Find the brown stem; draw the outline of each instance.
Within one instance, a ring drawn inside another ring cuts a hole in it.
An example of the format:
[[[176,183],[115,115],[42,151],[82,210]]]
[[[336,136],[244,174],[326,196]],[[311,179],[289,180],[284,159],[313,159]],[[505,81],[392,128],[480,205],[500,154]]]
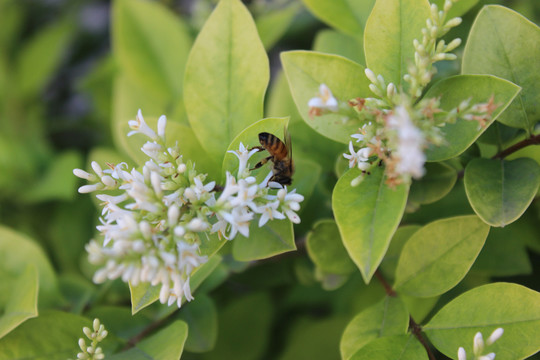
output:
[[[422,335],[422,331],[421,326],[418,325],[410,315],[409,320],[409,326],[412,332],[419,341],[425,348],[427,353],[430,360],[436,360],[436,359],[427,342]],[[388,296],[395,297],[397,296],[396,292],[395,292],[379,270],[375,271],[375,277],[380,281],[384,288]]]
[[[391,285],[389,284],[381,273],[380,270],[376,270],[375,275],[375,276],[383,286],[387,295],[391,297],[395,297],[397,296],[396,292],[392,289]]]
[[[532,136],[524,140],[517,143],[506,149],[501,151],[492,157],[492,159],[502,159],[511,154],[521,149],[530,145],[540,145],[540,134],[538,135]],[[463,170],[458,171],[457,175],[458,179],[464,177],[464,168]]]
[[[532,145],[539,145],[540,143],[540,134],[538,135],[532,136],[522,141],[517,143],[493,156],[492,159],[498,159],[496,158],[502,159],[511,154],[527,146]]]
[[[434,355],[426,341],[422,335],[422,330],[420,326],[416,323],[412,317],[410,317],[409,325],[412,332],[427,351],[429,359],[432,360],[436,360],[435,356]]]
[[[128,340],[128,341],[122,350],[123,351],[129,350],[129,349],[134,347],[137,343],[143,339],[148,335],[164,324],[168,318],[169,317],[165,317],[163,318],[158,320],[151,323],[139,333],[134,336]]]

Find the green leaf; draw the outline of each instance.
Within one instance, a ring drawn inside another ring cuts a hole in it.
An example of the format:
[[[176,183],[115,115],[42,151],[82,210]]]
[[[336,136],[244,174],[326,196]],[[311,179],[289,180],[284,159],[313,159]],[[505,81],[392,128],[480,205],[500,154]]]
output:
[[[73,200],[75,196],[77,183],[79,182],[78,178],[73,175],[73,168],[80,168],[83,162],[82,157],[78,152],[72,151],[66,151],[61,153],[54,158],[53,162],[33,187],[29,188],[23,195],[23,201],[32,203],[56,200]]]
[[[519,220],[503,228],[492,228],[488,236],[485,244],[471,270],[477,273],[485,274],[491,276],[505,276],[526,275],[531,273],[532,269],[528,254],[525,245],[529,241],[534,241],[539,239],[538,234],[530,231],[531,229],[526,219],[520,218]]]
[[[430,15],[430,3],[426,0],[377,0],[372,12],[367,21],[364,37],[364,47],[367,67],[377,75],[382,75],[387,83],[393,82],[398,88],[402,83],[403,76],[408,72],[408,66],[414,63],[414,52],[413,39],[423,40],[421,31]]]
[[[352,273],[355,269],[355,265],[351,260],[342,242],[337,225],[334,220],[321,220],[314,225],[312,231],[308,234],[306,244],[309,257],[316,265],[320,269],[325,273],[345,275]]]
[[[294,240],[294,235],[292,223],[287,219],[283,220],[271,220],[262,227],[258,227],[257,221],[253,220],[250,224],[249,231],[249,237],[247,238],[240,234],[233,240],[233,255],[236,260],[243,261],[250,261],[268,258],[286,252],[296,250],[296,246]]]
[[[465,14],[479,2],[479,0],[458,0],[460,1],[454,2],[448,14],[447,20],[451,18],[461,16]],[[429,2],[436,4],[440,10],[442,10],[445,2],[445,0],[432,0]]]
[[[522,91],[498,120],[506,125],[530,130],[540,117],[540,67],[538,60],[540,56],[540,28],[516,12],[502,6],[490,5],[483,8],[479,13],[472,27],[464,50],[462,68],[462,74],[492,74],[508,80],[522,87]]]
[[[183,307],[180,312],[179,317],[188,324],[189,332],[185,345],[186,350],[192,352],[206,352],[212,350],[215,345],[217,337],[218,320],[217,319],[217,309],[212,299],[204,295],[198,296],[197,300]]]
[[[121,69],[128,76],[144,88],[147,93],[152,93],[169,101],[177,100],[182,95],[182,83],[185,65],[192,41],[187,28],[174,14],[161,4],[155,2],[136,0],[118,0],[114,2],[113,10],[112,37],[113,51]],[[166,111],[165,107],[160,111]],[[133,110],[135,112],[140,106]]]
[[[370,175],[366,175],[361,183],[355,187],[350,186],[351,181],[362,173],[357,169],[351,169],[339,179],[334,189],[332,197],[332,203],[334,214],[343,242],[350,256],[359,268],[366,283],[370,281],[385,254],[391,239],[400,221],[404,211],[409,187],[403,184],[391,189],[385,182],[384,169],[377,166],[372,169]]]
[[[376,0],[365,0],[361,1],[349,0],[303,0],[303,2],[312,13],[324,22],[334,28],[347,34],[361,38],[363,33],[365,24],[370,12]]]
[[[38,274],[35,266],[30,264],[22,274],[18,277],[13,289],[10,290],[9,299],[0,318],[0,339],[22,323],[29,319],[38,316],[37,304],[38,300]]]
[[[540,185],[540,166],[533,160],[526,158],[522,158],[510,161],[494,159],[479,159],[470,161],[465,170],[464,182],[467,196],[474,210],[483,221],[492,226],[503,227],[518,219],[525,211],[534,198]]]
[[[245,128],[263,116],[263,99],[269,79],[269,68],[267,56],[258,35],[254,22],[245,6],[238,0],[221,0],[199,34],[191,51],[186,68],[184,100],[190,123],[199,141],[211,157],[220,162],[230,142]]]
[[[134,315],[141,310],[150,305],[159,299],[160,285],[153,286],[146,282],[133,286],[130,282],[129,286],[131,295],[132,313]],[[202,283],[216,268],[222,260],[221,256],[217,255],[209,257],[208,261],[198,268],[193,271],[190,280],[190,287],[193,295],[196,290]],[[183,303],[185,302],[185,298],[183,298]]]
[[[325,29],[318,32],[314,41],[313,50],[319,52],[338,55],[345,57],[359,64],[365,64],[365,59],[362,39],[347,35],[334,30]]]
[[[443,163],[425,163],[426,174],[421,179],[413,181],[410,190],[409,197],[409,201],[421,204],[427,204],[435,202],[441,199],[449,193],[453,187],[457,179],[457,171],[453,168]]]
[[[219,312],[219,318],[218,337],[216,345],[213,351],[203,354],[203,358],[208,360],[213,359],[235,359],[239,360],[256,359],[262,358],[265,350],[269,344],[270,334],[274,310],[271,300],[267,294],[261,293],[256,293],[239,298],[237,297]]]
[[[477,331],[481,332],[485,340],[497,327],[501,327],[505,330],[503,336],[488,348],[490,352],[495,352],[498,359],[524,359],[540,350],[540,293],[529,289],[520,285],[508,283],[494,283],[478,287],[461,295],[442,308],[423,329],[430,340],[438,350],[450,357],[455,357],[458,347],[464,347],[468,355],[473,353],[473,339]]]
[[[461,216],[435,221],[423,227],[412,235],[405,245],[401,254],[396,271],[394,289],[405,294],[418,297],[430,297],[442,294],[455,286],[467,273],[483,246],[490,228],[477,217],[473,216]]]
[[[39,300],[40,306],[47,306],[56,300],[58,293],[57,279],[54,270],[44,252],[35,242],[21,233],[16,232],[6,227],[0,226],[0,305],[8,304],[11,290],[15,288],[19,278],[26,270],[27,266],[31,264],[37,268],[39,281]]]
[[[261,14],[255,21],[261,41],[265,48],[267,50],[271,49],[276,43],[286,32],[298,12],[299,8],[298,3],[293,2],[283,8]]]
[[[404,225],[406,226],[401,226],[397,229],[392,238],[390,244],[382,262],[381,263],[380,268],[383,273],[387,279],[391,280],[395,279],[395,274],[399,258],[401,254],[403,247],[413,234],[422,227],[419,225]]]
[[[492,115],[492,121],[496,119],[508,106],[519,92],[520,88],[508,81],[490,75],[459,75],[444,79],[435,84],[429,89],[424,98],[433,98],[440,97],[440,105],[441,109],[449,111],[459,106],[461,102],[470,98],[471,104],[488,102],[493,95],[495,104],[499,105]],[[477,121],[470,121],[459,118],[454,124],[447,124],[440,130],[447,144],[439,146],[431,145],[426,151],[427,161],[439,161],[452,158],[464,152],[483,132],[492,123],[487,123],[485,127],[479,129]]]
[[[386,296],[383,300],[357,314],[347,326],[341,339],[340,350],[342,359],[349,359],[362,348],[377,338],[395,335],[406,334],[409,323],[409,315],[403,303],[399,298]]]
[[[419,341],[412,335],[393,335],[395,336],[382,337],[371,342],[361,349],[350,358],[352,360],[386,360],[390,359],[395,360],[427,360],[428,358],[426,351]]]
[[[184,344],[188,335],[188,327],[186,323],[182,321],[175,321],[155,334],[143,340],[137,344],[137,347],[145,352],[155,360],[159,360],[180,359],[183,352]]]
[[[73,33],[73,24],[66,21],[55,21],[52,25],[40,30],[31,40],[25,43],[19,54],[15,71],[16,79],[13,83],[22,96],[37,96],[50,79],[60,64],[64,56],[64,52]]]
[[[318,94],[320,85],[324,83],[330,88],[335,98],[341,103],[357,97],[366,97],[370,95],[369,82],[364,73],[364,67],[340,56],[307,51],[292,51],[282,53],[281,58],[284,70],[288,80],[291,91],[299,112],[306,123],[319,133],[333,140],[345,143],[349,142],[353,133],[358,129],[358,122],[350,120],[344,123],[342,114],[329,114],[310,118],[308,103],[310,99]]]
[[[80,316],[58,311],[48,310],[40,313],[39,317],[28,320],[19,326],[0,340],[0,359],[33,359],[64,360],[68,358],[76,356],[80,349],[77,343],[78,338],[83,336],[82,327],[91,327],[91,321]]]

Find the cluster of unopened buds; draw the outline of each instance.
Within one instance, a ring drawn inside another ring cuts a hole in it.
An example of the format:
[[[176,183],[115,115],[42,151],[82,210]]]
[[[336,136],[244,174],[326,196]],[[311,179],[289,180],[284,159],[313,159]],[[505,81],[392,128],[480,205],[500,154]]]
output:
[[[471,121],[477,121],[479,128],[483,128],[491,119],[491,115],[498,106],[494,102],[492,97],[485,103],[471,104],[469,99],[464,100],[456,108],[444,112],[440,107],[440,99],[436,98],[417,100],[435,73],[434,63],[443,60],[452,60],[457,57],[449,52],[461,45],[461,39],[455,39],[448,44],[437,39],[462,22],[460,18],[445,20],[454,0],[445,0],[443,10],[439,10],[435,4],[431,4],[431,15],[422,31],[423,36],[422,41],[414,40],[415,59],[408,69],[409,73],[404,76],[404,82],[409,84],[406,91],[392,83],[386,83],[382,75],[377,75],[369,69],[365,69],[366,78],[370,81],[369,88],[375,97],[351,99],[345,102],[335,98],[330,88],[324,84],[320,85],[318,94],[308,101],[309,113],[310,117],[336,113],[349,120],[352,116],[361,123],[357,134],[350,135],[356,139],[356,144],[349,142],[349,154],[342,154],[349,162],[349,168],[357,167],[363,173],[351,181],[352,186],[358,185],[373,166],[384,163],[387,183],[391,186],[410,182],[412,178],[419,179],[425,174],[424,165],[426,161],[425,151],[429,144],[438,146],[445,143],[440,130],[446,124],[455,123],[458,118]],[[351,117],[351,107],[354,111]]]
[[[258,226],[262,227],[270,220],[290,219],[294,223],[300,223],[297,213],[304,198],[294,190],[290,191],[279,184],[269,182],[272,172],[260,183],[250,174],[248,160],[258,149],[247,149],[242,143],[237,151],[231,151],[240,161],[237,175],[226,172],[226,184],[222,187],[216,185],[215,181],[206,182],[206,175],[197,172],[192,161],[184,162],[177,144],[171,147],[165,145],[166,119],[164,115],[159,118],[156,132],[148,126],[139,110],[136,120],[131,120],[129,124],[132,130],[128,135],[142,134],[150,139],[140,149],[150,158],[141,169],[128,170],[127,163],[109,164],[104,171],[96,161],[92,163],[93,174],[77,168],[73,174],[91,183],[78,188],[81,193],[113,190],[115,194],[103,193],[96,195],[103,205],[101,224],[97,228],[103,237],[103,241],[92,240],[87,246],[90,262],[100,266],[93,277],[96,283],[118,278],[135,286],[143,282],[161,286],[159,298],[161,303],[181,305],[183,298],[189,301],[193,299],[190,286],[190,278],[194,270],[207,261],[207,256],[200,253],[201,236],[218,242],[221,237],[231,241],[239,234],[248,238],[250,223],[258,217]],[[275,195],[270,193],[270,186],[280,187]]]
[[[492,333],[486,341],[484,342],[482,334],[479,331],[475,336],[473,342],[473,350],[474,360],[495,360],[496,354],[492,352],[485,354],[485,347],[492,345],[495,342],[502,336],[504,331],[503,328],[496,328]],[[458,360],[467,360],[466,350],[461,346],[458,350]]]
[[[86,342],[84,338],[80,338],[78,343],[81,350],[77,355],[77,359],[86,360],[100,360],[105,358],[102,348],[97,345],[108,335],[108,331],[105,329],[104,325],[100,323],[99,319],[95,318],[93,322],[93,330],[87,327],[83,327],[83,332],[87,338],[92,342],[87,346]]]

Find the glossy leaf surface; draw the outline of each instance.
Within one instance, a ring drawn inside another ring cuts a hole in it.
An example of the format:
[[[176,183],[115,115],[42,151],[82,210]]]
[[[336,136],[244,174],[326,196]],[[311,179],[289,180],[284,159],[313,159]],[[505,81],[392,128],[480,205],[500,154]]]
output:
[[[467,354],[472,354],[473,339],[477,331],[481,332],[485,339],[498,327],[505,329],[502,337],[489,347],[489,351],[496,353],[497,358],[504,359],[524,359],[540,350],[540,293],[529,289],[520,285],[508,283],[494,283],[475,288],[459,296],[440,310],[424,328],[425,333],[438,350],[450,357],[456,356],[456,349],[461,346],[465,348]]]
[[[477,215],[489,225],[497,227],[503,227],[518,219],[525,211],[535,196],[540,185],[540,166],[533,159],[521,158],[512,161],[492,159],[473,159],[467,166],[465,170],[464,182],[468,198]]]
[[[403,303],[399,298],[386,296],[383,300],[359,313],[352,320],[347,326],[341,339],[340,348],[342,359],[349,359],[362,348],[374,340],[380,337],[405,334],[407,330],[409,322],[409,318],[408,313]]]
[[[408,295],[420,297],[430,297],[442,294],[456,285],[466,274],[481,250],[489,231],[489,227],[476,216],[461,216],[434,221],[415,232],[405,245],[401,254],[396,271],[396,277],[394,287],[397,291]]]
[[[408,190],[407,186],[400,185],[392,189],[385,184],[384,168],[375,166],[358,186],[354,187],[350,185],[351,181],[362,173],[358,169],[352,169],[345,173],[338,181],[333,191],[332,200],[335,218],[344,244],[349,254],[360,270],[365,282],[369,282],[385,254],[391,239],[401,219],[405,206]]]
[[[269,79],[269,69],[268,60],[253,20],[249,12],[239,0],[222,0],[217,6],[199,34],[192,49],[186,66],[184,100],[190,124],[202,146],[211,157],[219,161],[223,158],[225,151],[232,140],[245,128],[263,117],[263,99]]]

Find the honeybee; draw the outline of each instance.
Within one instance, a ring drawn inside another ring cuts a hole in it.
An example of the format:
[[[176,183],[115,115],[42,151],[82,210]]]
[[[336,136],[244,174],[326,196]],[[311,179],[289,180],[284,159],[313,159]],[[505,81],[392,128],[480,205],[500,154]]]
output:
[[[267,132],[263,132],[258,135],[261,146],[251,148],[261,151],[267,150],[270,154],[270,156],[264,158],[255,165],[255,167],[249,170],[254,170],[259,168],[268,162],[269,160],[273,162],[272,170],[273,174],[269,181],[273,181],[281,184],[282,185],[290,185],[292,182],[292,176],[294,172],[294,165],[292,157],[292,152],[290,135],[285,127],[284,132],[284,136],[285,142],[283,142],[276,136]]]

